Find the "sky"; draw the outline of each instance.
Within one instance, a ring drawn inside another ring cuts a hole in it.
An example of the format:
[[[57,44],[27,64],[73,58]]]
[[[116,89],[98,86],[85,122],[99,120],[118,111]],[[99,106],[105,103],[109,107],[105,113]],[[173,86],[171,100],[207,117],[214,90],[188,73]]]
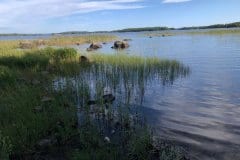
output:
[[[67,31],[107,31],[126,28],[141,27],[162,26],[173,27],[198,26],[214,24],[235,22],[240,21],[240,0],[0,0],[0,33],[55,33]]]

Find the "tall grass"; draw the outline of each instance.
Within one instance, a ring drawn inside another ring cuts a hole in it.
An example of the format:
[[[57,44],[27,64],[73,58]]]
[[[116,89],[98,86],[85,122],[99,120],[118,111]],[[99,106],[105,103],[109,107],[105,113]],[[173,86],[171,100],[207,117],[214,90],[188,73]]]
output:
[[[77,159],[84,157],[87,159],[106,159],[110,157],[113,159],[153,159],[159,152],[153,144],[152,135],[145,123],[144,118],[136,111],[132,101],[136,95],[139,96],[139,103],[141,103],[143,98],[146,85],[152,82],[167,83],[171,84],[178,78],[187,76],[190,69],[177,61],[163,60],[156,58],[145,58],[136,56],[118,55],[104,55],[94,54],[89,57],[89,62],[80,62],[78,53],[73,49],[65,48],[61,49],[45,48],[46,49],[24,51],[19,55],[15,55],[11,53],[0,55],[0,145],[0,159],[28,157],[33,159],[40,156],[42,152],[63,146],[68,146],[65,151],[68,158]],[[104,100],[105,88],[110,88],[111,92],[117,99],[114,103]],[[41,148],[39,144],[43,140],[51,141],[53,144]],[[88,101],[95,101],[96,105],[89,105]],[[172,151],[171,154],[179,154]]]

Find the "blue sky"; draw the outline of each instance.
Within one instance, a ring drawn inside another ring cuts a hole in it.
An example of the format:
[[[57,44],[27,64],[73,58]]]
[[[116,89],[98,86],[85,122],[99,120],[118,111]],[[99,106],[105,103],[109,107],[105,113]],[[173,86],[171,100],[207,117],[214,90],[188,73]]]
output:
[[[220,23],[226,23],[240,21],[240,0],[0,0],[0,33],[46,33],[68,31],[88,31],[111,30],[133,27],[160,26],[177,27],[206,25]]]

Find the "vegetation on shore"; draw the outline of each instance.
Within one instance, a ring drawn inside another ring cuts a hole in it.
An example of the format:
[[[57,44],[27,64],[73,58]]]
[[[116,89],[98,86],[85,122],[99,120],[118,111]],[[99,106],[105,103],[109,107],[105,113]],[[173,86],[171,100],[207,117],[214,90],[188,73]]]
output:
[[[120,30],[116,30],[116,32],[136,32],[153,31],[159,31],[176,30],[191,30],[208,29],[219,29],[223,28],[227,29],[232,28],[239,28],[240,26],[240,22],[234,22],[236,23],[222,24],[218,24],[206,26],[202,26],[188,27],[177,28],[161,27],[150,27],[134,28],[129,28]]]
[[[178,28],[181,30],[186,30],[201,29],[212,29],[227,28],[239,28],[240,26],[240,22],[233,22],[235,23],[222,24],[218,24],[206,26],[200,26],[192,27],[188,27]]]
[[[114,31],[117,32],[136,32],[151,31],[162,31],[167,30],[171,30],[174,28],[162,27],[145,27],[141,28],[130,28],[119,30]]]
[[[208,35],[220,35],[235,34],[240,34],[240,29],[211,29],[207,30],[193,30],[186,32],[184,32],[184,34],[199,35],[203,34]]]
[[[57,159],[61,158],[68,159],[107,159],[111,156],[111,159],[156,159],[183,160],[185,157],[178,149],[170,145],[160,143],[153,136],[152,132],[146,124],[142,115],[134,105],[136,102],[132,103],[136,99],[135,94],[140,92],[137,102],[142,102],[146,85],[149,81],[158,80],[163,84],[172,83],[177,78],[185,76],[189,73],[189,69],[177,61],[163,60],[156,58],[144,58],[135,56],[119,55],[104,55],[92,54],[84,62],[76,50],[69,48],[54,49],[49,47],[44,49],[18,50],[18,41],[8,42],[0,42],[0,154],[0,159]],[[74,42],[73,39],[67,40],[62,39],[58,40],[53,40],[54,44],[60,43],[65,45]],[[110,93],[105,93],[106,88],[110,88]],[[90,39],[86,38],[82,42]]]

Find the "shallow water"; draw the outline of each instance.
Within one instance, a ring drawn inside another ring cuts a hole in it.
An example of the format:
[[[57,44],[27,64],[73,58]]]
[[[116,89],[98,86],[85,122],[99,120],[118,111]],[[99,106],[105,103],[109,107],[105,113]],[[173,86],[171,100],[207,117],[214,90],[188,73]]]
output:
[[[104,47],[96,52],[111,54],[121,52],[146,56],[156,56],[162,58],[176,59],[189,66],[191,70],[191,74],[186,78],[179,79],[172,84],[163,86],[157,83],[153,86],[146,89],[143,106],[151,109],[144,109],[149,122],[161,136],[166,137],[185,147],[190,152],[193,157],[198,157],[198,159],[214,159],[219,160],[224,159],[240,159],[240,73],[240,36],[238,35],[181,35],[165,37],[156,37],[150,38],[140,33],[124,33],[118,35],[124,38],[132,38],[130,42],[131,47],[123,51],[115,51],[110,48],[112,43],[104,45]],[[86,49],[87,45],[80,46],[80,50]]]
[[[180,61],[189,66],[191,70],[191,74],[184,78],[179,78],[172,84],[163,85],[159,82],[154,82],[154,84],[146,87],[142,106],[148,121],[159,135],[173,141],[182,146],[194,157],[198,159],[225,160],[231,159],[236,160],[240,159],[240,72],[240,35],[192,35],[182,34],[166,37],[156,37],[150,38],[142,33],[115,33],[122,38],[131,38],[130,44],[130,48],[122,51],[116,51],[110,48],[113,43],[108,43],[96,52],[110,54],[123,52],[131,55],[134,54],[145,56],[156,56],[162,58],[175,59]],[[73,46],[84,53],[89,44],[81,46]]]

